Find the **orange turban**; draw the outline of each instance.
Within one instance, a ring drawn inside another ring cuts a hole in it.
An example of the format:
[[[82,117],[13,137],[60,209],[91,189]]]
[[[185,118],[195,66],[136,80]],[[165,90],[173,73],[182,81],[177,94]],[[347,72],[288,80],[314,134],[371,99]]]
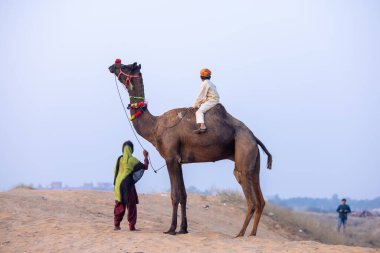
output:
[[[200,76],[203,77],[210,77],[211,75],[211,71],[209,69],[205,68],[206,69],[202,69],[200,72]]]

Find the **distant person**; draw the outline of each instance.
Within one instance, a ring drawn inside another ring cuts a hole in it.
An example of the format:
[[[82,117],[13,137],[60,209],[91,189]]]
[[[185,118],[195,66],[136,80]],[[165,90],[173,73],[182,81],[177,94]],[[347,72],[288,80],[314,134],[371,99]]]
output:
[[[128,214],[127,218],[129,223],[129,227],[130,231],[136,231],[135,227],[137,219],[137,212],[138,196],[134,185],[143,175],[144,171],[148,169],[149,162],[148,157],[148,153],[145,149],[143,152],[144,158],[144,163],[139,162],[136,158],[132,156],[134,146],[131,141],[128,141],[123,144],[122,149],[123,154],[118,158],[114,172],[114,194],[115,198],[114,219],[114,230],[120,230],[120,224],[123,219],[126,209],[128,210]]]
[[[202,81],[201,88],[198,96],[192,108],[197,108],[196,115],[196,123],[199,124],[199,128],[193,132],[200,134],[206,132],[207,128],[204,121],[204,114],[213,107],[219,103],[219,95],[214,84],[210,81],[211,77],[211,71],[208,69],[202,69],[200,72],[200,77]]]
[[[346,199],[343,198],[341,201],[341,203],[338,207],[336,211],[339,213],[338,223],[337,230],[339,233],[341,226],[343,226],[343,231],[345,230],[348,213],[351,213],[351,209],[350,209],[349,205],[346,204]]]

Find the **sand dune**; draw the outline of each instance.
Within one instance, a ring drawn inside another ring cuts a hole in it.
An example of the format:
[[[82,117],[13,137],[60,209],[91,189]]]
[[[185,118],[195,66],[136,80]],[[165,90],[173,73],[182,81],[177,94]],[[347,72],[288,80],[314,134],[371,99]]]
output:
[[[246,237],[234,239],[233,236],[238,233],[244,219],[244,210],[229,203],[225,205],[215,197],[189,194],[188,203],[188,212],[189,234],[173,236],[162,234],[170,226],[171,207],[170,194],[156,194],[140,195],[140,201],[137,227],[139,231],[133,232],[127,231],[127,223],[123,221],[121,231],[113,231],[113,193],[100,191],[36,190],[16,189],[11,191],[0,194],[0,252],[328,252],[380,252],[380,250],[356,247],[324,245],[316,242],[291,240],[298,238],[279,229],[275,229],[269,218],[264,216],[260,225],[257,237]],[[208,210],[202,207],[209,204]],[[247,235],[251,228],[250,224]]]

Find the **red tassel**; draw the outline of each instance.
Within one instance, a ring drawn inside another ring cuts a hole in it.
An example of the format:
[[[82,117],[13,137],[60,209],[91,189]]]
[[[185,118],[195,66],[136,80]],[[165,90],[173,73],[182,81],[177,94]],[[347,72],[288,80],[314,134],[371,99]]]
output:
[[[139,111],[137,112],[131,116],[130,121],[132,121],[136,118],[140,116],[142,113],[142,111]]]

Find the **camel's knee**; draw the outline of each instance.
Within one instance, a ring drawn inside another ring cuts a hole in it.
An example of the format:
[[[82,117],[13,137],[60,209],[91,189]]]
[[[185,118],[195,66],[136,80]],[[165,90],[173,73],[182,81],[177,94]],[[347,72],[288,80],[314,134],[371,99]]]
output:
[[[261,206],[263,210],[266,204],[265,200],[262,200]]]
[[[167,159],[166,158],[166,163],[169,169],[171,168],[169,167],[175,167],[181,164],[182,159],[181,158],[179,155],[173,155],[171,158]]]
[[[180,202],[180,196],[178,192],[177,191],[173,191],[172,189],[171,194],[171,198],[173,206],[174,205],[178,205]]]
[[[179,201],[181,205],[186,204],[187,200],[187,194],[185,193],[183,194],[181,194]]]
[[[259,202],[255,203],[254,209],[256,210],[254,211],[257,211],[261,213],[263,210],[265,205],[265,201],[257,201]]]
[[[179,202],[179,198],[178,200],[176,199],[172,199],[172,203],[173,207],[175,207],[179,206],[180,200]]]

